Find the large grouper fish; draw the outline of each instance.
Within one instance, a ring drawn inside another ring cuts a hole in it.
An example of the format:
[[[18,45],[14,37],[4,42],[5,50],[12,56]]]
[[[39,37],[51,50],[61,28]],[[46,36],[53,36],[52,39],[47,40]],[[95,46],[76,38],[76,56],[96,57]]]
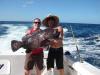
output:
[[[49,28],[39,31],[34,32],[30,35],[31,34],[28,34],[22,37],[22,41],[12,40],[11,43],[11,47],[13,52],[17,51],[18,49],[22,47],[22,48],[30,50],[33,50],[40,47],[44,47],[49,45],[50,44],[50,40],[52,40],[54,38],[58,38],[59,34],[60,33],[56,30],[58,29],[54,29]]]

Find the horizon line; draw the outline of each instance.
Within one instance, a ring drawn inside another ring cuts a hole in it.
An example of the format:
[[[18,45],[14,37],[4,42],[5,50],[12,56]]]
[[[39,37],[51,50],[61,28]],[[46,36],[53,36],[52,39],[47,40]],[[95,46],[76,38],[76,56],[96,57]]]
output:
[[[21,22],[28,23],[32,23],[32,21],[17,21],[19,20],[15,21],[16,20],[12,21],[8,20],[9,21],[0,21],[1,22],[4,22],[4,24],[7,24],[7,22],[12,23],[12,22],[16,22],[20,23]],[[100,23],[89,23],[77,22],[59,22],[62,23],[70,23],[83,24],[100,24]],[[1,24],[2,23],[0,23],[0,24]]]

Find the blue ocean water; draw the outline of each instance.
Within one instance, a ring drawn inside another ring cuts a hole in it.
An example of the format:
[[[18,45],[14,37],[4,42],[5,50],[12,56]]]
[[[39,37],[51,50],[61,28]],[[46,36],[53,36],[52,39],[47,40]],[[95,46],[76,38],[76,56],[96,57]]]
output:
[[[88,62],[93,65],[97,67],[98,68],[100,68],[100,24],[85,24],[81,23],[83,24],[79,23],[61,23],[62,26],[64,30],[64,42],[63,40],[64,46],[63,44],[64,48],[64,52],[68,50],[69,51],[74,55],[72,56],[77,56],[76,46],[75,45],[75,41],[72,36],[73,36],[72,33],[71,28],[72,26],[73,31],[76,41],[76,43],[79,49],[81,57]],[[0,43],[2,43],[0,47],[0,53],[12,53],[10,46],[10,41],[14,39],[21,40],[21,37],[24,36],[25,33],[27,29],[31,27],[32,23],[30,22],[0,22]],[[24,52],[24,50],[22,49],[17,53]],[[42,26],[41,26],[42,29],[46,28]]]
[[[70,41],[73,35],[72,36],[72,32],[70,26],[72,27],[74,35],[76,40],[78,40],[77,45],[79,49],[80,54],[83,59],[93,65],[99,68],[100,68],[100,24],[84,24],[70,23],[62,23],[63,28],[67,28],[68,30],[69,31],[65,32],[64,38],[71,38],[69,39]],[[76,57],[77,55],[78,54],[75,48],[72,49],[75,49],[75,51],[71,51],[74,53],[73,55],[75,55],[76,53]],[[73,42],[75,43],[74,39]],[[72,45],[73,47],[73,44]],[[74,45],[75,47],[75,44]]]

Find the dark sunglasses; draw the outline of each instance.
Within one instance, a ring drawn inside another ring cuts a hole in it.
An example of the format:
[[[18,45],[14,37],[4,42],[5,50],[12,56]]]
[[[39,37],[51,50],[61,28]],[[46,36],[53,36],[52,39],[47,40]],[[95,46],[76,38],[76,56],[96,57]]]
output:
[[[36,24],[40,24],[42,22],[33,22]]]

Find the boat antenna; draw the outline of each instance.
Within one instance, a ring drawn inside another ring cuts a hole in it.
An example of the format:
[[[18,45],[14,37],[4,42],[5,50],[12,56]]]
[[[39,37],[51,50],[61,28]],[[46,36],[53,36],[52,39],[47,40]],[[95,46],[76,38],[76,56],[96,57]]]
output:
[[[74,33],[71,25],[70,24],[71,31],[73,38],[73,39],[75,43],[76,49],[78,54],[79,60],[82,64],[83,63],[83,59],[81,58],[79,50],[77,44]]]

